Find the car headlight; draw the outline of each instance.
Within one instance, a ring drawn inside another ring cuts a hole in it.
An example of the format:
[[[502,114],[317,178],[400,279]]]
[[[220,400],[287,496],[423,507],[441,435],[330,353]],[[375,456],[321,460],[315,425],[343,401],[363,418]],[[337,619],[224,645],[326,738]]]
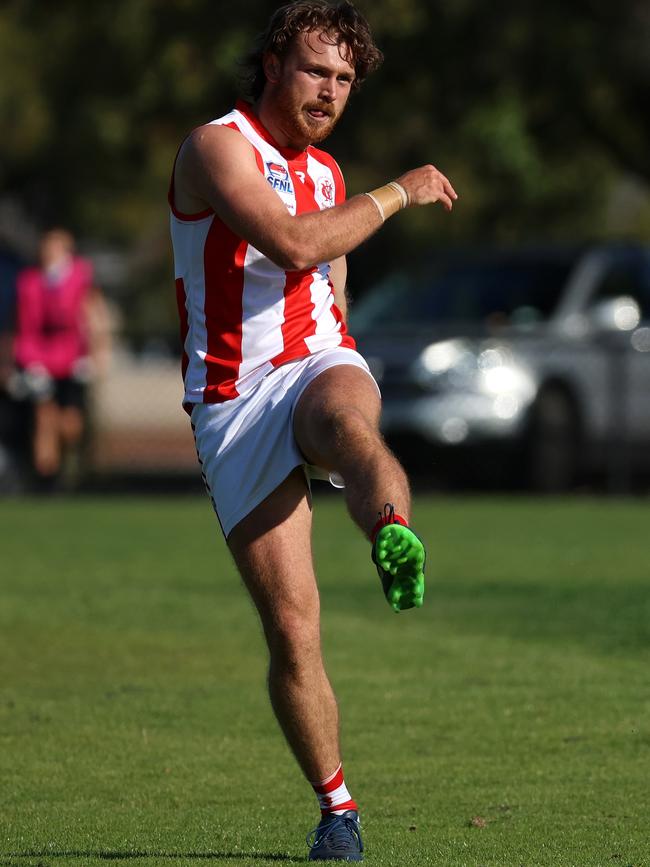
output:
[[[499,417],[508,418],[514,416],[522,404],[527,402],[534,396],[535,388],[531,374],[513,357],[508,347],[498,345],[476,346],[465,340],[453,339],[435,343],[427,347],[421,354],[414,367],[414,375],[421,386],[432,391],[459,391],[470,392],[494,398],[493,412]]]
[[[414,377],[423,388],[429,388],[433,390],[461,388],[466,388],[475,380],[478,371],[477,364],[477,355],[471,348],[468,342],[456,339],[437,342],[427,347],[416,361],[413,368]]]
[[[512,353],[506,347],[490,347],[482,350],[477,358],[477,366],[479,370],[479,378],[481,390],[491,394],[517,393],[526,396],[532,396],[534,392],[533,382],[529,373],[512,357]]]

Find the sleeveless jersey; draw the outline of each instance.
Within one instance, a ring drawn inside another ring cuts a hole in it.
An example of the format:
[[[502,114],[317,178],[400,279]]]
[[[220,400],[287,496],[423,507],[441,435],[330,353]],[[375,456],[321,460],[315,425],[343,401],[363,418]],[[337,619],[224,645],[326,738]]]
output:
[[[185,389],[184,404],[189,412],[193,403],[220,403],[241,395],[275,367],[326,348],[356,346],[334,301],[329,262],[301,271],[283,271],[242,237],[238,237],[211,209],[192,215],[182,214],[174,205],[173,174],[169,198],[177,300],[183,346],[182,369]],[[310,146],[302,152],[279,147],[245,102],[238,102],[234,111],[212,122],[238,130],[253,145],[259,169],[293,216],[334,206],[345,200],[344,180],[336,161],[326,153]]]

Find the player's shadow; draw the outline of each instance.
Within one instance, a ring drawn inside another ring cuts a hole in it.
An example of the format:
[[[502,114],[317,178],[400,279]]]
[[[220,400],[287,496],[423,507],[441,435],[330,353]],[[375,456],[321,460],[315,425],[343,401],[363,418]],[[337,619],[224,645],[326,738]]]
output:
[[[9,853],[6,862],[0,855],[0,867],[19,867],[21,858],[31,858],[70,859],[75,858],[114,861],[152,858],[163,859],[175,859],[214,860],[221,861],[225,860],[295,862],[300,860],[283,853],[259,852],[236,852],[224,851],[190,852],[143,850],[114,851],[51,850],[33,850]]]

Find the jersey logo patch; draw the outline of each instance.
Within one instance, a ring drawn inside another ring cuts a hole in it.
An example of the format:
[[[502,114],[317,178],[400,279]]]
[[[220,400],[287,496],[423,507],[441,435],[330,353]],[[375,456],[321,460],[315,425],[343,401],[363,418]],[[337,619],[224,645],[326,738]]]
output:
[[[320,194],[325,201],[330,206],[334,204],[334,188],[332,182],[328,179],[325,178],[320,180],[319,186],[320,190]]]
[[[266,163],[268,173],[266,177],[270,185],[278,192],[293,194],[293,188],[289,176],[288,170],[281,164],[270,161]]]
[[[288,179],[288,172],[286,168],[281,164],[276,163],[272,162],[267,162],[266,164],[269,172],[272,177],[282,180]]]

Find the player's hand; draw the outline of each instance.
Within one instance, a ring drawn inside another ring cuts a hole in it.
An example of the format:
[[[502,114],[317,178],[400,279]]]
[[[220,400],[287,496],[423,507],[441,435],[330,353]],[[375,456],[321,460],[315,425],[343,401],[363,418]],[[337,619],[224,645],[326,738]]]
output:
[[[410,171],[395,180],[406,190],[409,197],[409,205],[424,205],[439,202],[444,206],[446,210],[451,211],[454,201],[459,197],[447,177],[432,165],[426,165]]]

